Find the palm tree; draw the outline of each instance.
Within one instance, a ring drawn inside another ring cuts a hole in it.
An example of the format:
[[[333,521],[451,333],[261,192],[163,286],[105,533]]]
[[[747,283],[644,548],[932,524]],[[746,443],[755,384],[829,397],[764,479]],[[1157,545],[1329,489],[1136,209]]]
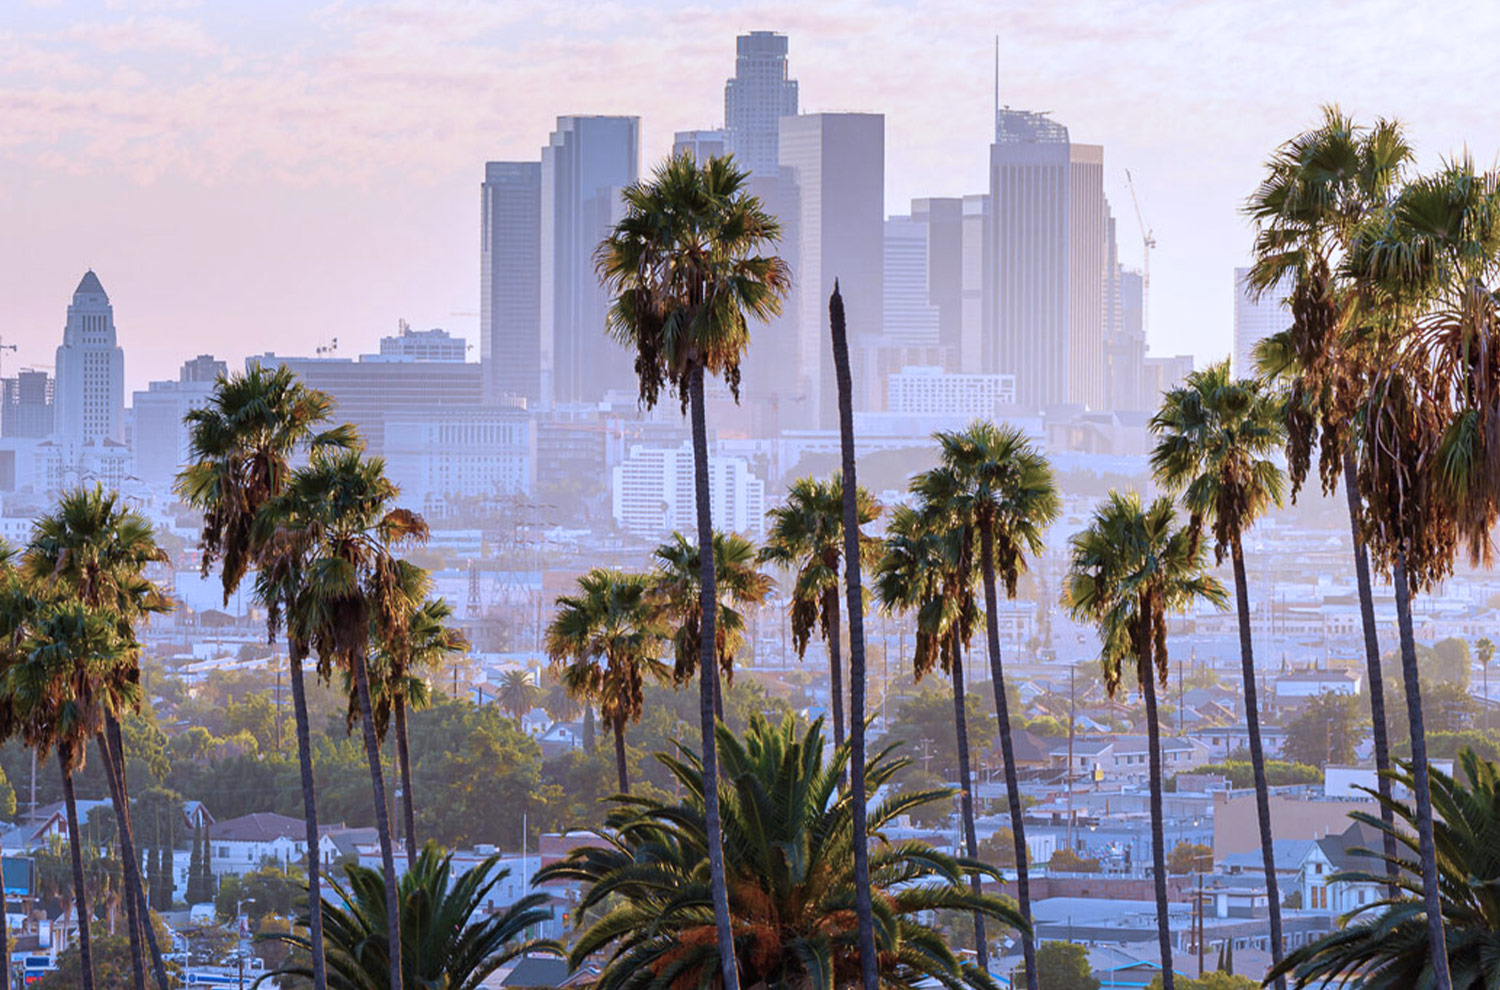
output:
[[[678,394],[685,410],[691,409],[699,548],[711,547],[713,527],[710,508],[704,374],[722,375],[737,399],[741,361],[749,342],[749,319],[767,321],[779,313],[791,276],[782,258],[760,252],[773,248],[780,236],[779,224],[745,188],[747,175],[727,157],[715,157],[700,165],[685,154],[660,165],[650,181],[632,185],[625,193],[625,215],[597,250],[598,273],[615,298],[608,315],[609,332],[634,353],[642,404],[653,408],[664,385]],[[700,670],[700,741],[710,783],[705,807],[716,926],[725,990],[740,990],[724,878],[718,792],[711,780],[716,773],[714,715],[715,575],[709,553],[701,553],[702,647]]]
[[[1410,597],[1450,575],[1458,549],[1467,549],[1472,564],[1491,564],[1491,531],[1500,513],[1500,417],[1495,408],[1500,398],[1500,314],[1491,288],[1500,278],[1500,174],[1478,174],[1466,157],[1405,185],[1385,211],[1371,217],[1357,234],[1348,267],[1355,273],[1374,336],[1382,342],[1385,362],[1373,377],[1360,416],[1365,438],[1358,470],[1367,498],[1366,537],[1378,564],[1388,569],[1394,582],[1404,685],[1411,732],[1414,793],[1428,930],[1438,990],[1449,990],[1440,884]]]
[[[559,952],[549,943],[526,940],[526,931],[552,918],[545,893],[528,894],[498,913],[485,910],[492,891],[508,877],[510,871],[497,868],[501,857],[495,854],[454,877],[451,855],[429,842],[399,881],[398,892],[405,950],[402,957],[404,985],[415,987],[441,987],[447,990],[480,990],[494,971],[527,954]],[[331,986],[337,990],[387,990],[395,984],[386,952],[387,886],[379,871],[349,863],[344,868],[348,886],[332,882],[336,899],[321,902]],[[309,936],[298,933],[275,933],[265,938],[295,950],[287,962],[261,979],[288,977],[308,978],[311,972],[301,958],[309,949]]]
[[[676,684],[688,683],[697,673],[701,654],[700,631],[700,570],[697,546],[681,533],[674,532],[668,542],[657,547],[653,554],[656,566],[652,575],[652,596],[676,630],[672,635],[674,663],[673,678]],[[736,533],[715,532],[713,539],[715,562],[715,588],[720,604],[715,625],[717,662],[723,681],[732,684],[734,660],[745,643],[745,609],[762,605],[774,583],[756,567],[756,551],[752,543]],[[716,718],[723,719],[722,689],[715,696]]]
[[[1326,493],[1342,480],[1350,526],[1363,633],[1377,775],[1382,794],[1388,799],[1390,759],[1383,678],[1368,555],[1361,521],[1364,500],[1358,484],[1356,457],[1359,444],[1357,408],[1382,357],[1368,337],[1348,331],[1360,311],[1359,297],[1342,267],[1360,225],[1388,201],[1413,153],[1397,123],[1383,119],[1364,129],[1331,105],[1324,108],[1322,124],[1283,143],[1267,165],[1266,175],[1244,208],[1257,227],[1249,285],[1257,293],[1290,290],[1291,326],[1257,350],[1259,370],[1286,381],[1287,458],[1293,500],[1309,472],[1314,444],[1319,447],[1319,473]],[[1395,856],[1395,840],[1387,839],[1386,856]]]
[[[914,612],[916,619],[913,671],[917,681],[936,668],[950,674],[959,765],[960,809],[968,858],[979,858],[968,737],[963,655],[970,643],[978,616],[975,592],[976,567],[969,530],[954,524],[941,508],[924,503],[919,499],[917,507],[897,506],[887,531],[885,551],[875,567],[875,588],[887,610]],[[975,914],[975,941],[979,969],[989,971],[988,945],[982,914]],[[980,891],[981,878],[971,877],[976,893]],[[918,492],[925,486],[913,484]]]
[[[175,489],[187,504],[203,511],[204,523],[200,546],[205,576],[216,561],[222,561],[221,576],[226,604],[252,566],[263,567],[268,547],[252,535],[267,503],[283,493],[295,457],[309,449],[355,446],[357,439],[348,425],[320,432],[332,405],[328,396],[301,383],[284,365],[271,370],[256,364],[243,374],[220,377],[207,404],[184,417],[190,432],[190,462],[178,476]],[[303,664],[309,653],[305,645],[289,641],[289,678],[293,702],[304,816],[309,898],[313,904],[322,900],[318,855],[319,835]],[[283,552],[280,570],[282,581],[257,586],[275,596],[261,601],[268,611],[272,635],[301,572]],[[327,990],[320,913],[311,915],[311,963],[313,990]],[[262,523],[261,530],[276,533],[280,527]]]
[[[119,665],[109,674],[113,683],[100,694],[104,704],[97,742],[117,821],[132,958],[132,973],[138,990],[144,987],[147,947],[158,986],[166,990],[166,972],[141,881],[129,811],[129,797],[123,773],[124,757],[117,699],[124,707],[139,708],[139,696],[130,687],[140,680],[139,651],[134,628],[152,614],[168,611],[171,606],[164,593],[143,575],[147,565],[166,559],[146,518],[125,507],[119,495],[96,486],[63,493],[53,510],[38,519],[21,566],[27,578],[50,595],[70,597],[116,622],[122,648]]]
[[[392,836],[367,659],[373,644],[403,642],[418,604],[396,552],[405,546],[425,540],[428,528],[418,515],[392,506],[399,490],[386,478],[383,461],[352,451],[315,452],[308,465],[293,472],[283,493],[268,502],[251,535],[268,548],[257,581],[262,600],[286,602],[285,619],[293,652],[316,650],[321,673],[337,668],[351,675],[360,713],[387,891],[389,956],[392,988],[401,990],[401,942]]]
[[[1378,832],[1389,834],[1403,850],[1395,858],[1356,849],[1383,864],[1382,872],[1348,871],[1332,875],[1329,882],[1386,883],[1391,875],[1397,876],[1399,894],[1359,907],[1341,922],[1341,928],[1290,953],[1275,971],[1275,976],[1293,975],[1296,988],[1356,983],[1366,990],[1401,990],[1430,984],[1434,970],[1426,922],[1425,881],[1413,864],[1421,858],[1417,812],[1413,805],[1375,795],[1402,825],[1360,811],[1350,816]],[[1470,749],[1462,751],[1458,761],[1467,782],[1432,769],[1431,782],[1436,846],[1442,850],[1440,883],[1448,965],[1455,988],[1482,990],[1500,982],[1500,903],[1493,880],[1500,876],[1500,772],[1494,763],[1478,759]],[[1415,778],[1409,767],[1393,772],[1394,782],[1414,790]]]
[[[845,738],[842,665],[840,642],[839,570],[844,558],[842,475],[836,473],[829,482],[808,477],[793,481],[782,504],[767,512],[770,523],[759,560],[796,573],[789,605],[791,629],[797,656],[803,658],[814,628],[821,628],[829,654],[831,711],[835,745],[841,745]],[[879,518],[881,507],[867,490],[856,487],[857,518],[861,528]],[[860,534],[862,552],[872,564],[879,551],[878,541]]]
[[[941,469],[929,472],[921,480],[920,491],[932,504],[944,507],[954,521],[979,536],[980,551],[979,564],[984,581],[986,626],[993,687],[1016,855],[1017,895],[1022,916],[1030,924],[1029,870],[1019,785],[1006,692],[998,623],[998,582],[1003,579],[1008,597],[1014,598],[1019,574],[1027,567],[1027,555],[1042,552],[1045,531],[1059,513],[1059,501],[1049,462],[1019,430],[977,420],[964,431],[936,433],[942,459]],[[1029,938],[1022,943],[1028,990],[1037,990],[1035,947]]]
[[[557,597],[557,611],[546,632],[546,647],[561,682],[583,703],[598,706],[602,718],[613,730],[620,793],[630,793],[624,737],[626,725],[639,719],[644,705],[643,685],[646,677],[668,680],[669,670],[658,658],[666,634],[651,598],[652,581],[647,575],[616,572],[595,567],[578,579],[578,594]]]
[[[1173,501],[1163,496],[1145,507],[1136,493],[1122,494],[1112,490],[1095,512],[1090,526],[1071,538],[1071,563],[1064,603],[1078,620],[1094,622],[1100,632],[1103,681],[1111,698],[1122,683],[1127,667],[1132,667],[1144,696],[1148,736],[1152,845],[1159,942],[1164,990],[1173,990],[1175,985],[1171,954],[1163,828],[1161,750],[1156,691],[1157,678],[1165,685],[1168,676],[1167,615],[1186,611],[1201,599],[1222,607],[1228,601],[1223,586],[1206,572],[1206,550],[1194,526],[1177,527]]]
[[[726,785],[735,800],[724,802],[726,863],[742,978],[747,985],[828,990],[849,986],[859,978],[861,958],[854,908],[852,796],[839,785],[847,769],[848,746],[838,747],[827,762],[821,718],[800,734],[790,716],[778,726],[755,714],[742,737],[719,725],[719,748]],[[681,805],[646,798],[620,802],[596,833],[603,843],[580,848],[538,872],[537,883],[559,880],[585,885],[575,916],[582,921],[569,958],[575,968],[597,952],[605,959],[597,990],[707,985],[722,965],[711,920],[711,894],[703,866],[706,855],[704,762],[685,747],[679,756],[658,755],[685,793]],[[888,841],[879,833],[899,816],[932,803],[951,800],[951,791],[907,791],[871,807],[868,822],[877,841],[870,862],[872,900],[878,921],[880,976],[884,985],[907,990],[932,982],[953,990],[994,987],[988,974],[961,960],[928,919],[936,911],[977,912],[1024,932],[1024,921],[1002,898],[969,890],[967,877],[997,875],[979,861],[950,857],[918,840]],[[866,769],[868,791],[874,794],[909,762],[888,749],[875,755]]]
[[[557,722],[566,722],[578,718],[581,713],[581,706],[559,679],[549,675],[548,684],[541,703],[551,719]]]
[[[1481,667],[1485,700],[1485,724],[1487,729],[1491,723],[1490,713],[1491,703],[1488,690],[1488,674],[1496,652],[1496,644],[1487,637],[1481,637],[1475,644],[1475,655]]]
[[[505,671],[497,696],[501,708],[513,718],[518,720],[536,707],[540,691],[534,680],[531,670],[518,670]]]
[[[1243,532],[1271,507],[1282,503],[1284,478],[1273,457],[1286,437],[1280,404],[1258,379],[1232,379],[1227,360],[1188,375],[1182,384],[1164,394],[1161,408],[1149,422],[1158,442],[1150,456],[1154,477],[1167,491],[1181,494],[1195,532],[1205,521],[1211,524],[1216,562],[1222,564],[1225,554],[1231,558],[1238,618],[1244,699],[1268,904],[1272,963],[1278,964],[1284,951],[1280,898],[1277,880],[1251,632],[1251,613],[1243,547]]]

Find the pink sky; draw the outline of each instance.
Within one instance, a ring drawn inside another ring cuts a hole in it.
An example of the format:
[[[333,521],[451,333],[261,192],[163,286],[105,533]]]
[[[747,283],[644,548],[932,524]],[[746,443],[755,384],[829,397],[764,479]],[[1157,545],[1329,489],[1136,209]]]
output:
[[[403,317],[419,328],[440,325],[477,342],[478,187],[485,159],[534,158],[559,113],[639,113],[647,165],[667,151],[673,130],[721,124],[723,79],[732,72],[734,34],[756,28],[788,32],[804,110],[862,109],[887,113],[887,213],[904,212],[910,197],[983,191],[990,127],[993,36],[1001,35],[1002,99],[1015,107],[1052,110],[1077,140],[1106,146],[1106,183],[1120,221],[1122,259],[1138,264],[1141,248],[1123,177],[1130,167],[1158,241],[1152,268],[1152,350],[1216,359],[1229,351],[1233,266],[1243,263],[1249,235],[1236,210],[1274,144],[1314,120],[1319,103],[1336,101],[1358,116],[1399,116],[1429,165],[1467,143],[1483,165],[1496,156],[1494,100],[1500,77],[1490,41],[1500,24],[1500,4],[1369,2],[969,2],[626,3],[567,0],[409,0],[309,2],[286,0],[6,0],[0,27],[0,337],[20,348],[3,367],[51,365],[70,293],[85,268],[95,267],[114,302],[130,388],[174,374],[182,359],[207,351],[237,364],[250,352],[305,353],[338,336],[342,355],[368,350]]]

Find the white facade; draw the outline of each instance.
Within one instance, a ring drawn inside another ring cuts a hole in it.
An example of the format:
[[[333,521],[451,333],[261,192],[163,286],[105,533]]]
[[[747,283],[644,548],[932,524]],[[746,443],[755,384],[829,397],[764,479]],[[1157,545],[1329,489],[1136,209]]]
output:
[[[390,413],[386,415],[384,455],[390,477],[401,487],[404,501],[428,513],[440,514],[448,500],[530,492],[534,477],[534,443],[531,419],[518,407],[475,407],[441,406]]]
[[[884,342],[921,346],[939,344],[939,309],[930,302],[929,279],[929,224],[907,216],[892,216],[884,222]]]
[[[633,445],[624,461],[613,469],[612,502],[614,520],[636,535],[654,538],[676,531],[693,532],[697,523],[692,445],[686,443],[674,448]],[[709,456],[710,506],[715,529],[758,537],[764,534],[765,497],[763,481],[752,473],[747,462],[741,457]]]
[[[1016,400],[1016,378],[1009,374],[966,374],[948,373],[937,367],[907,367],[889,377],[889,411],[894,414],[911,415],[956,415],[970,418],[995,416],[997,406],[1014,404]]]
[[[1288,328],[1292,319],[1290,309],[1285,301],[1290,291],[1289,283],[1280,283],[1263,293],[1258,300],[1252,298],[1252,293],[1247,283],[1249,268],[1235,268],[1234,346],[1232,372],[1236,377],[1247,377],[1255,374],[1253,349],[1260,341]]]
[[[208,405],[215,383],[211,381],[150,381],[147,391],[136,391],[132,396],[133,444],[137,476],[160,492],[169,489],[178,470],[187,463],[190,451],[190,431],[183,418],[191,411]]]
[[[56,352],[55,418],[57,436],[64,442],[75,447],[91,440],[121,443],[125,442],[123,351],[117,344],[112,305],[97,276],[90,269],[79,282],[68,310],[63,342]]]
[[[403,320],[397,335],[380,338],[379,355],[385,359],[430,362],[462,362],[466,360],[467,343],[464,338],[451,336],[446,330],[435,328],[424,331],[413,331]]]

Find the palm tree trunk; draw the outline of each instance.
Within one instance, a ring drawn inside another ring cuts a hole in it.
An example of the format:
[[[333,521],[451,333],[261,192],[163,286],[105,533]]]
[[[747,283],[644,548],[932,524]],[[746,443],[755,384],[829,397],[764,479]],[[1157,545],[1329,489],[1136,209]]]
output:
[[[402,812],[405,832],[408,869],[411,869],[417,858],[417,843],[414,825],[414,807],[405,703],[404,696],[398,693],[394,702],[394,723],[398,766],[403,794]]]
[[[125,775],[125,764],[122,735],[119,720],[111,715],[106,718],[106,735],[109,746],[109,759],[105,762],[106,770],[112,777],[112,793],[118,791],[118,807],[123,809],[122,837],[129,843],[128,862],[138,864],[138,856],[135,851],[128,785]],[[160,990],[167,990],[168,982],[161,951],[151,919],[149,904],[137,865],[133,870],[135,877],[134,883],[145,943],[151,963],[152,974]]]
[[[953,648],[952,681],[955,723],[959,763],[961,815],[967,857],[977,860],[978,854],[966,713],[966,692],[964,676],[962,649],[957,630],[951,632]],[[988,948],[983,915],[976,912],[974,916],[976,951],[979,968],[985,973],[989,973]],[[982,894],[982,878],[975,874],[971,879],[971,886],[976,894]]]
[[[133,839],[128,830],[128,815],[124,808],[111,747],[103,730],[96,735],[96,742],[109,790],[117,825],[117,834],[124,881],[127,922],[131,951],[132,986],[137,990],[145,990],[145,965],[143,943],[142,918],[150,918],[143,898],[140,894],[139,869],[134,856]]]
[[[1235,587],[1247,728],[1256,800],[1259,831],[1268,904],[1272,964],[1279,967],[1283,954],[1283,943],[1281,908],[1275,861],[1264,753],[1260,727],[1246,569],[1240,535],[1236,533],[1232,539],[1231,550]],[[1285,977],[1277,977],[1276,990],[1286,990]]]
[[[307,860],[310,953],[314,990],[327,990],[323,932],[320,852],[315,783],[313,773],[309,719],[303,676],[302,656],[297,646],[289,644],[289,678],[294,707],[294,715],[304,813]]]
[[[700,363],[689,374],[689,393],[694,459],[695,497],[699,545],[701,630],[700,641],[700,737],[705,809],[705,823],[713,907],[724,990],[739,990],[740,986],[727,888],[721,829],[714,703],[717,670],[715,659],[717,605],[704,402],[704,371]]]
[[[844,716],[841,644],[841,619],[836,582],[825,591],[824,610],[828,617],[826,640],[829,656],[830,704],[833,723],[835,747],[842,746],[846,737]]]
[[[1452,990],[1442,913],[1441,895],[1437,870],[1424,716],[1421,705],[1419,672],[1416,655],[1411,610],[1410,593],[1403,550],[1398,549],[1393,572],[1403,674],[1410,729],[1415,804],[1417,815],[1418,844],[1434,990]]]
[[[386,791],[381,763],[381,751],[375,729],[367,668],[363,651],[356,651],[352,657],[358,703],[360,707],[365,747],[370,773],[376,826],[381,848],[386,900],[387,945],[390,976],[390,990],[403,990],[404,976],[400,927],[400,906]]]
[[[998,724],[998,730],[1005,770],[1008,801],[1016,860],[1018,909],[1029,928],[1032,922],[1027,855],[1022,808],[1000,649],[998,617],[998,598],[995,569],[994,536],[991,526],[980,526],[988,649]],[[1037,990],[1038,984],[1034,938],[1022,934],[1023,955],[1028,990]],[[1169,984],[1164,990],[1174,990]]]
[[[1173,969],[1167,886],[1166,860],[1163,821],[1162,775],[1159,720],[1157,710],[1156,685],[1156,672],[1148,657],[1141,665],[1141,685],[1145,702],[1148,739],[1149,777],[1149,800],[1152,829],[1152,851],[1158,934],[1163,990],[1175,990],[1175,975]]]
[[[865,696],[866,688],[864,617],[857,500],[858,492],[852,414],[852,382],[842,299],[836,282],[830,301],[830,323],[837,384],[841,440],[843,541],[849,630],[850,673],[851,799],[852,804],[855,901],[863,990],[878,990],[878,967],[870,886],[867,813]]]
[[[1375,759],[1381,818],[1387,827],[1382,837],[1385,862],[1395,862],[1397,857],[1397,843],[1394,832],[1394,815],[1391,802],[1391,783],[1386,774],[1391,768],[1382,671],[1377,627],[1375,618],[1368,552],[1360,532],[1360,498],[1356,489],[1357,466],[1352,451],[1346,450],[1343,457],[1343,471],[1344,487],[1349,514],[1364,640]],[[1392,898],[1399,896],[1394,877],[1387,887],[1387,895]]]
[[[82,855],[82,842],[79,829],[76,801],[71,773],[60,749],[57,757],[61,771],[73,876],[75,913],[77,924],[82,990],[94,990],[95,986],[92,962],[92,948],[89,927],[89,909]]]
[[[716,671],[711,682],[714,690],[714,711],[716,720],[723,722],[724,717],[723,700],[723,685],[722,681],[723,677],[722,671]]]
[[[628,770],[624,735],[625,723],[624,717],[613,719],[613,732],[618,782],[620,793],[629,794]]]

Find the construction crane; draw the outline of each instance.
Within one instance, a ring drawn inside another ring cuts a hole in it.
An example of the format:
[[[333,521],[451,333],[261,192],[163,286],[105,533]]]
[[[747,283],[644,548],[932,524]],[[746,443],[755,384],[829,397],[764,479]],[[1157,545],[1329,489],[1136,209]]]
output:
[[[1129,189],[1143,244],[1142,309],[1142,331],[1144,336],[1149,328],[1148,314],[1149,310],[1150,263],[1151,251],[1156,247],[1156,240],[1152,231],[1145,223],[1139,204],[1131,172],[1126,168],[1127,185]]]
[[[9,351],[14,353],[18,350],[17,345],[4,343],[2,338],[0,338],[0,352]]]

